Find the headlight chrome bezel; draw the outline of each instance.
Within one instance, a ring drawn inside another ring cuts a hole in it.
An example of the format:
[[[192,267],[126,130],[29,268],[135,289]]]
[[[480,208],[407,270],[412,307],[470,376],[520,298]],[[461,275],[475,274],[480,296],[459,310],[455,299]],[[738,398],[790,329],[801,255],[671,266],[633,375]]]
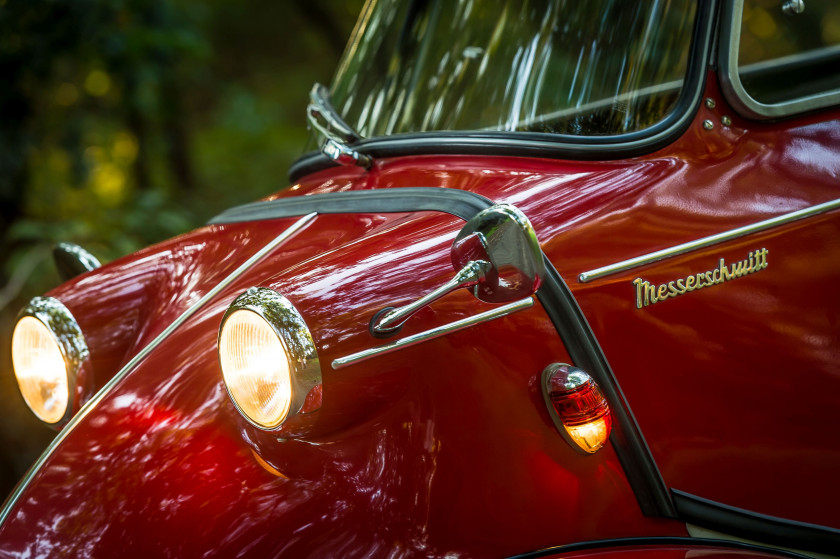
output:
[[[80,326],[68,308],[60,301],[53,297],[35,297],[20,311],[12,337],[12,354],[13,368],[19,391],[26,405],[38,419],[50,426],[59,427],[66,423],[79,409],[86,395],[86,388],[89,381],[87,372],[90,360],[90,353]],[[67,385],[67,398],[63,415],[57,421],[49,421],[29,400],[21,387],[21,378],[18,370],[22,356],[15,354],[15,341],[21,321],[27,317],[31,317],[41,323],[52,337],[63,359]]]
[[[322,378],[319,358],[311,333],[302,316],[287,298],[272,289],[264,287],[251,287],[236,298],[226,311],[222,319],[217,340],[217,354],[225,388],[230,398],[240,415],[251,425],[263,431],[275,432],[282,429],[290,419],[300,413],[312,388],[322,384]],[[239,311],[249,311],[261,318],[272,330],[281,344],[288,360],[291,394],[287,412],[276,425],[264,425],[254,420],[243,408],[234,395],[225,376],[222,353],[222,338],[226,324],[232,315]]]

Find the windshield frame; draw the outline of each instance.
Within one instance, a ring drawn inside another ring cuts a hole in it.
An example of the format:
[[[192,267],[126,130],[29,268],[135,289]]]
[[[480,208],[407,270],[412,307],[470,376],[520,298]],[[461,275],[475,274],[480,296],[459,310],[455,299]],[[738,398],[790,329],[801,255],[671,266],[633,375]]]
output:
[[[404,133],[366,138],[352,144],[354,149],[375,159],[409,155],[507,155],[582,160],[608,160],[639,156],[655,151],[674,141],[690,124],[700,106],[710,58],[710,49],[718,0],[699,0],[694,25],[684,85],[672,112],[655,124],[645,129],[623,134],[600,136],[580,136],[541,132],[505,131],[436,131]],[[290,167],[289,177],[292,182],[310,173],[334,165],[332,161],[319,152],[308,152]]]

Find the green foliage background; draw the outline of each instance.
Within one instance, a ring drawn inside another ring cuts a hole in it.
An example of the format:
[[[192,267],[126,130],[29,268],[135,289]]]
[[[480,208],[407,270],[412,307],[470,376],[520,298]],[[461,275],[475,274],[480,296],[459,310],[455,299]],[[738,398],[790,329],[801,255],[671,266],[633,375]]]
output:
[[[31,298],[60,283],[49,253],[58,241],[78,242],[104,262],[193,228],[227,207],[256,199],[285,187],[287,168],[308,146],[304,111],[310,86],[316,81],[328,83],[362,5],[362,0],[237,0],[0,0],[0,243],[0,495],[5,495],[55,434],[28,412],[17,390],[10,363],[9,342],[17,311]]]

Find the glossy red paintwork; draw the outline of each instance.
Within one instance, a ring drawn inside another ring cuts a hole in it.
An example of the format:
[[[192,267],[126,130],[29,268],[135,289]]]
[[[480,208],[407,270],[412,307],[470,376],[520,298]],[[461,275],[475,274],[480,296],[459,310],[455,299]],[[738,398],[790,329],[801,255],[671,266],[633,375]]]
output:
[[[337,372],[328,367],[332,359],[371,345],[366,323],[377,309],[437,286],[451,274],[447,251],[461,220],[439,214],[385,216],[322,216],[230,286],[158,348],[70,433],[0,531],[6,549],[30,553],[117,554],[128,547],[138,554],[173,553],[178,556],[232,555],[245,548],[258,557],[282,552],[292,556],[382,555],[395,549],[423,556],[507,554],[577,540],[650,534],[686,534],[680,522],[643,518],[612,449],[584,458],[564,443],[548,417],[537,382],[545,363],[570,360],[540,307]],[[254,284],[274,287],[297,305],[312,329],[324,372],[323,403],[311,432],[285,441],[247,426],[234,409],[222,386],[214,345],[222,315],[235,296]],[[417,315],[404,331],[408,334],[485,309],[464,290]],[[249,243],[264,244],[292,222],[280,220],[250,228]],[[412,244],[383,243],[383,236],[412,239]],[[226,226],[214,231],[223,238],[243,228]],[[196,293],[211,284],[198,281]],[[84,472],[68,481],[67,472]]]
[[[299,185],[303,192],[360,187],[440,186],[470,190],[499,202],[513,203],[527,214],[537,230],[543,249],[572,289],[604,350],[669,487],[766,515],[840,528],[840,484],[828,482],[840,466],[840,440],[833,417],[840,378],[840,292],[835,288],[840,271],[840,214],[835,211],[585,284],[578,282],[579,273],[840,198],[840,113],[836,110],[775,124],[745,122],[728,109],[712,73],[704,97],[716,99],[716,109],[701,108],[688,132],[672,146],[646,157],[614,162],[563,162],[509,158],[422,157],[384,162],[365,182],[351,183],[356,171],[317,175]],[[720,258],[734,262],[763,247],[769,250],[767,270],[637,310],[634,279],[639,277],[657,284],[716,268]],[[706,118],[717,124],[711,132],[702,127]],[[732,116],[732,126],[720,125],[722,115]]]
[[[679,521],[643,517],[612,448],[582,457],[563,442],[547,414],[537,382],[545,365],[570,359],[543,310],[539,307],[338,371],[329,368],[331,360],[377,344],[366,331],[370,317],[383,306],[410,301],[450,278],[448,247],[463,222],[444,214],[322,215],[217,296],[126,377],[70,434],[39,472],[0,531],[4,554],[118,555],[128,549],[134,555],[381,556],[393,553],[420,556],[502,556],[577,541],[644,535],[687,535]],[[354,189],[434,186],[467,190],[520,207],[532,220],[547,255],[575,293],[611,364],[668,486],[733,506],[790,519],[840,528],[840,486],[832,481],[840,464],[840,442],[832,422],[838,383],[838,340],[840,220],[834,212],[585,284],[578,283],[579,273],[840,197],[840,113],[824,113],[776,124],[746,123],[729,112],[711,76],[706,95],[717,100],[717,110],[702,109],[680,141],[652,155],[624,161],[574,162],[509,157],[429,156],[378,160],[373,170],[331,169],[313,174],[277,197]],[[99,384],[232,270],[295,220],[208,227],[102,268],[54,291],[78,318],[90,342]],[[230,301],[253,284],[276,288],[295,304],[313,332],[324,375],[322,408],[309,420],[273,437],[251,428],[237,415],[222,386],[215,350],[219,322]],[[716,267],[718,259],[737,260],[760,247],[770,250],[767,270],[637,310],[632,280],[638,276],[658,284]],[[407,335],[487,309],[463,290],[418,313],[403,330]],[[662,557],[698,556],[679,546]],[[723,113],[733,117],[732,127],[719,126]],[[705,118],[718,123],[712,132],[701,127]]]

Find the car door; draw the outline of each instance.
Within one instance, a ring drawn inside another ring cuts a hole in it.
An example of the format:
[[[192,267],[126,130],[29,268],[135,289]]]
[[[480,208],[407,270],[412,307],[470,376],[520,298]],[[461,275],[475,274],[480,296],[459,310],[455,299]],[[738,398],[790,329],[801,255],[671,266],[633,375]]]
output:
[[[839,440],[836,417],[840,387],[840,115],[838,109],[840,78],[840,10],[835,3],[806,0],[804,12],[789,3],[747,1],[725,7],[719,73],[710,75],[702,107],[690,129],[678,143],[648,159],[670,165],[668,176],[625,190],[628,195],[600,212],[565,241],[570,247],[587,241],[592,248],[567,275],[631,406],[681,518],[725,530],[735,522],[766,522],[755,538],[792,527],[835,539],[840,527]],[[649,161],[638,160],[640,172]]]

